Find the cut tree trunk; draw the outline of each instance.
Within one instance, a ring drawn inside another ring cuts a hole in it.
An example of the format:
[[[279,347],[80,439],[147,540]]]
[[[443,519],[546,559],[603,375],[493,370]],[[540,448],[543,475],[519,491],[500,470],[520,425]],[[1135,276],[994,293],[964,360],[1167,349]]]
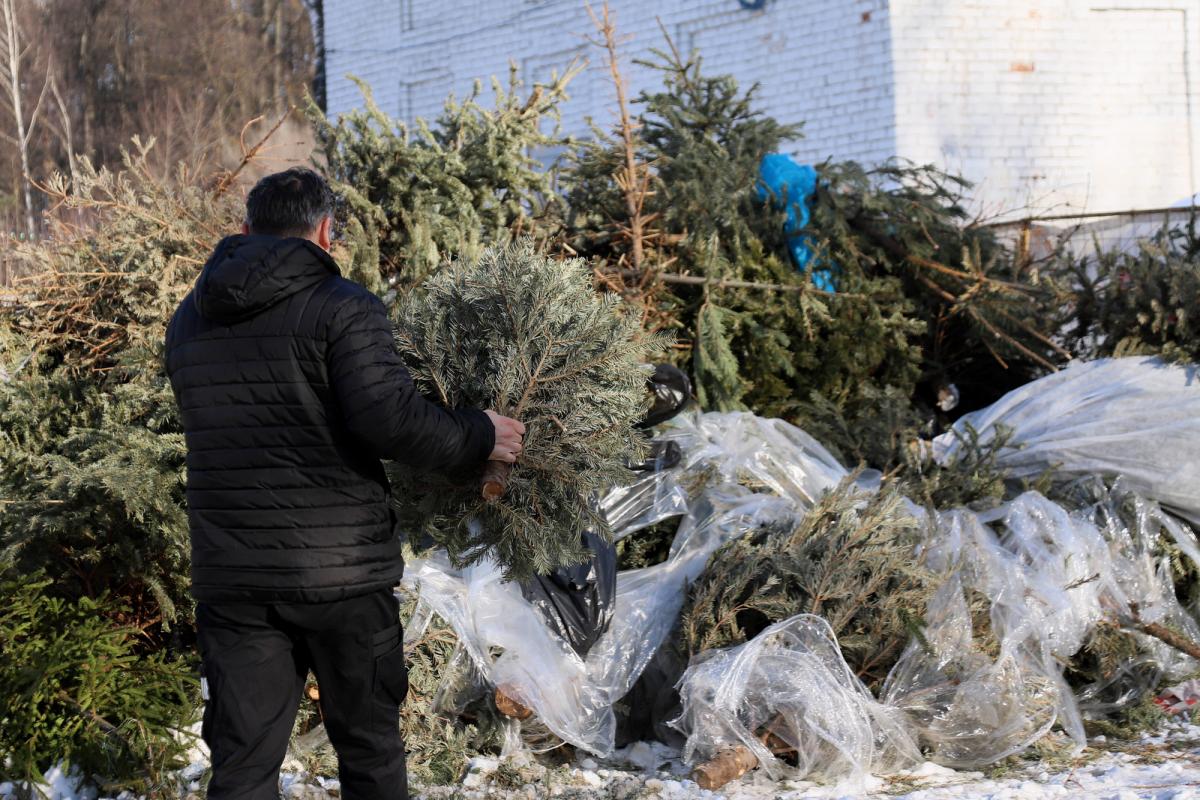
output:
[[[692,778],[703,790],[715,790],[740,777],[758,766],[759,760],[749,748],[742,744],[738,744],[725,749],[712,759],[696,767],[692,774]]]
[[[523,721],[533,716],[533,710],[511,697],[512,689],[502,686],[495,689],[494,698],[497,709],[500,713],[508,717]]]
[[[505,491],[512,468],[512,464],[496,461],[488,461],[485,467],[482,480],[482,497],[489,502],[493,502],[501,498]]]
[[[692,778],[702,789],[716,790],[759,766],[759,758],[744,744],[735,744],[721,751],[711,760],[699,765],[693,770]],[[781,717],[776,717],[760,729],[755,736],[774,754],[779,755],[794,752],[794,748],[772,731],[781,721]]]

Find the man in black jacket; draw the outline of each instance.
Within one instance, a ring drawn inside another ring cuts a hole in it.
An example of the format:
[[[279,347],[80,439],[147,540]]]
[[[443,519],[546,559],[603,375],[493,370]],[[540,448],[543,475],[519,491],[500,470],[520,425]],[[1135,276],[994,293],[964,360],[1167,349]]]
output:
[[[397,716],[408,687],[397,602],[392,590],[403,574],[401,546],[388,500],[389,488],[380,459],[391,459],[431,470],[461,469],[492,459],[512,463],[521,450],[522,424],[490,411],[443,408],[419,395],[395,348],[390,321],[379,298],[342,277],[328,253],[333,197],[324,179],[308,169],[294,169],[263,178],[248,195],[244,233],[222,239],[167,327],[166,367],[179,405],[187,444],[187,499],[192,547],[192,583],[199,641],[208,690],[202,733],[213,755],[209,800],[273,798],[307,672],[316,674],[326,728],[339,757],[340,793],[348,800],[407,797],[405,757]]]

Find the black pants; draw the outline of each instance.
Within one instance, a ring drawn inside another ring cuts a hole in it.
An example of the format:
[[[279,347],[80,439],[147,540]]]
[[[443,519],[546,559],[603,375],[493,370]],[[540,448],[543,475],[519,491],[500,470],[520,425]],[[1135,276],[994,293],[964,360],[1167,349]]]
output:
[[[371,594],[327,603],[261,603],[199,604],[196,617],[200,648],[209,691],[203,722],[203,737],[212,755],[212,778],[207,791],[208,800],[273,800],[278,797],[277,782],[308,671],[316,674],[326,730],[338,755],[341,796],[347,800],[391,800],[408,797],[404,746],[399,729],[399,707],[408,689],[397,600],[389,589]]]

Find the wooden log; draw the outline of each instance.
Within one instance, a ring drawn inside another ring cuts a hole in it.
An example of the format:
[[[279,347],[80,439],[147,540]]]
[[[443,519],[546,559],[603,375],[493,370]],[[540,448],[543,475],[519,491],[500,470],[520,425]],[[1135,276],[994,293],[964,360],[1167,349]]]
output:
[[[742,744],[738,744],[725,749],[712,759],[696,767],[692,774],[692,778],[703,790],[715,790],[740,777],[758,766],[759,760],[749,748]]]
[[[698,766],[693,770],[692,778],[702,789],[715,790],[740,777],[760,765],[757,757],[746,745],[738,744],[729,747],[718,753],[713,759]],[[760,728],[756,736],[774,755],[779,756],[795,752],[795,748],[777,734],[774,729],[782,723],[782,717],[777,716]]]

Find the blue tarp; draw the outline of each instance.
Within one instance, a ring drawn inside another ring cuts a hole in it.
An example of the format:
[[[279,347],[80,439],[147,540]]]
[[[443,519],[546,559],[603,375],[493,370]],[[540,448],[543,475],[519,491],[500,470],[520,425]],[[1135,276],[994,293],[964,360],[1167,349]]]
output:
[[[777,208],[785,207],[787,218],[784,226],[789,242],[788,247],[796,268],[802,272],[807,271],[814,256],[808,235],[803,232],[810,220],[809,201],[816,189],[818,174],[814,166],[798,164],[790,155],[776,153],[764,155],[760,164],[759,198],[765,202],[770,201]],[[818,270],[813,263],[812,282],[819,289],[832,292],[836,290],[835,269],[827,268]]]

